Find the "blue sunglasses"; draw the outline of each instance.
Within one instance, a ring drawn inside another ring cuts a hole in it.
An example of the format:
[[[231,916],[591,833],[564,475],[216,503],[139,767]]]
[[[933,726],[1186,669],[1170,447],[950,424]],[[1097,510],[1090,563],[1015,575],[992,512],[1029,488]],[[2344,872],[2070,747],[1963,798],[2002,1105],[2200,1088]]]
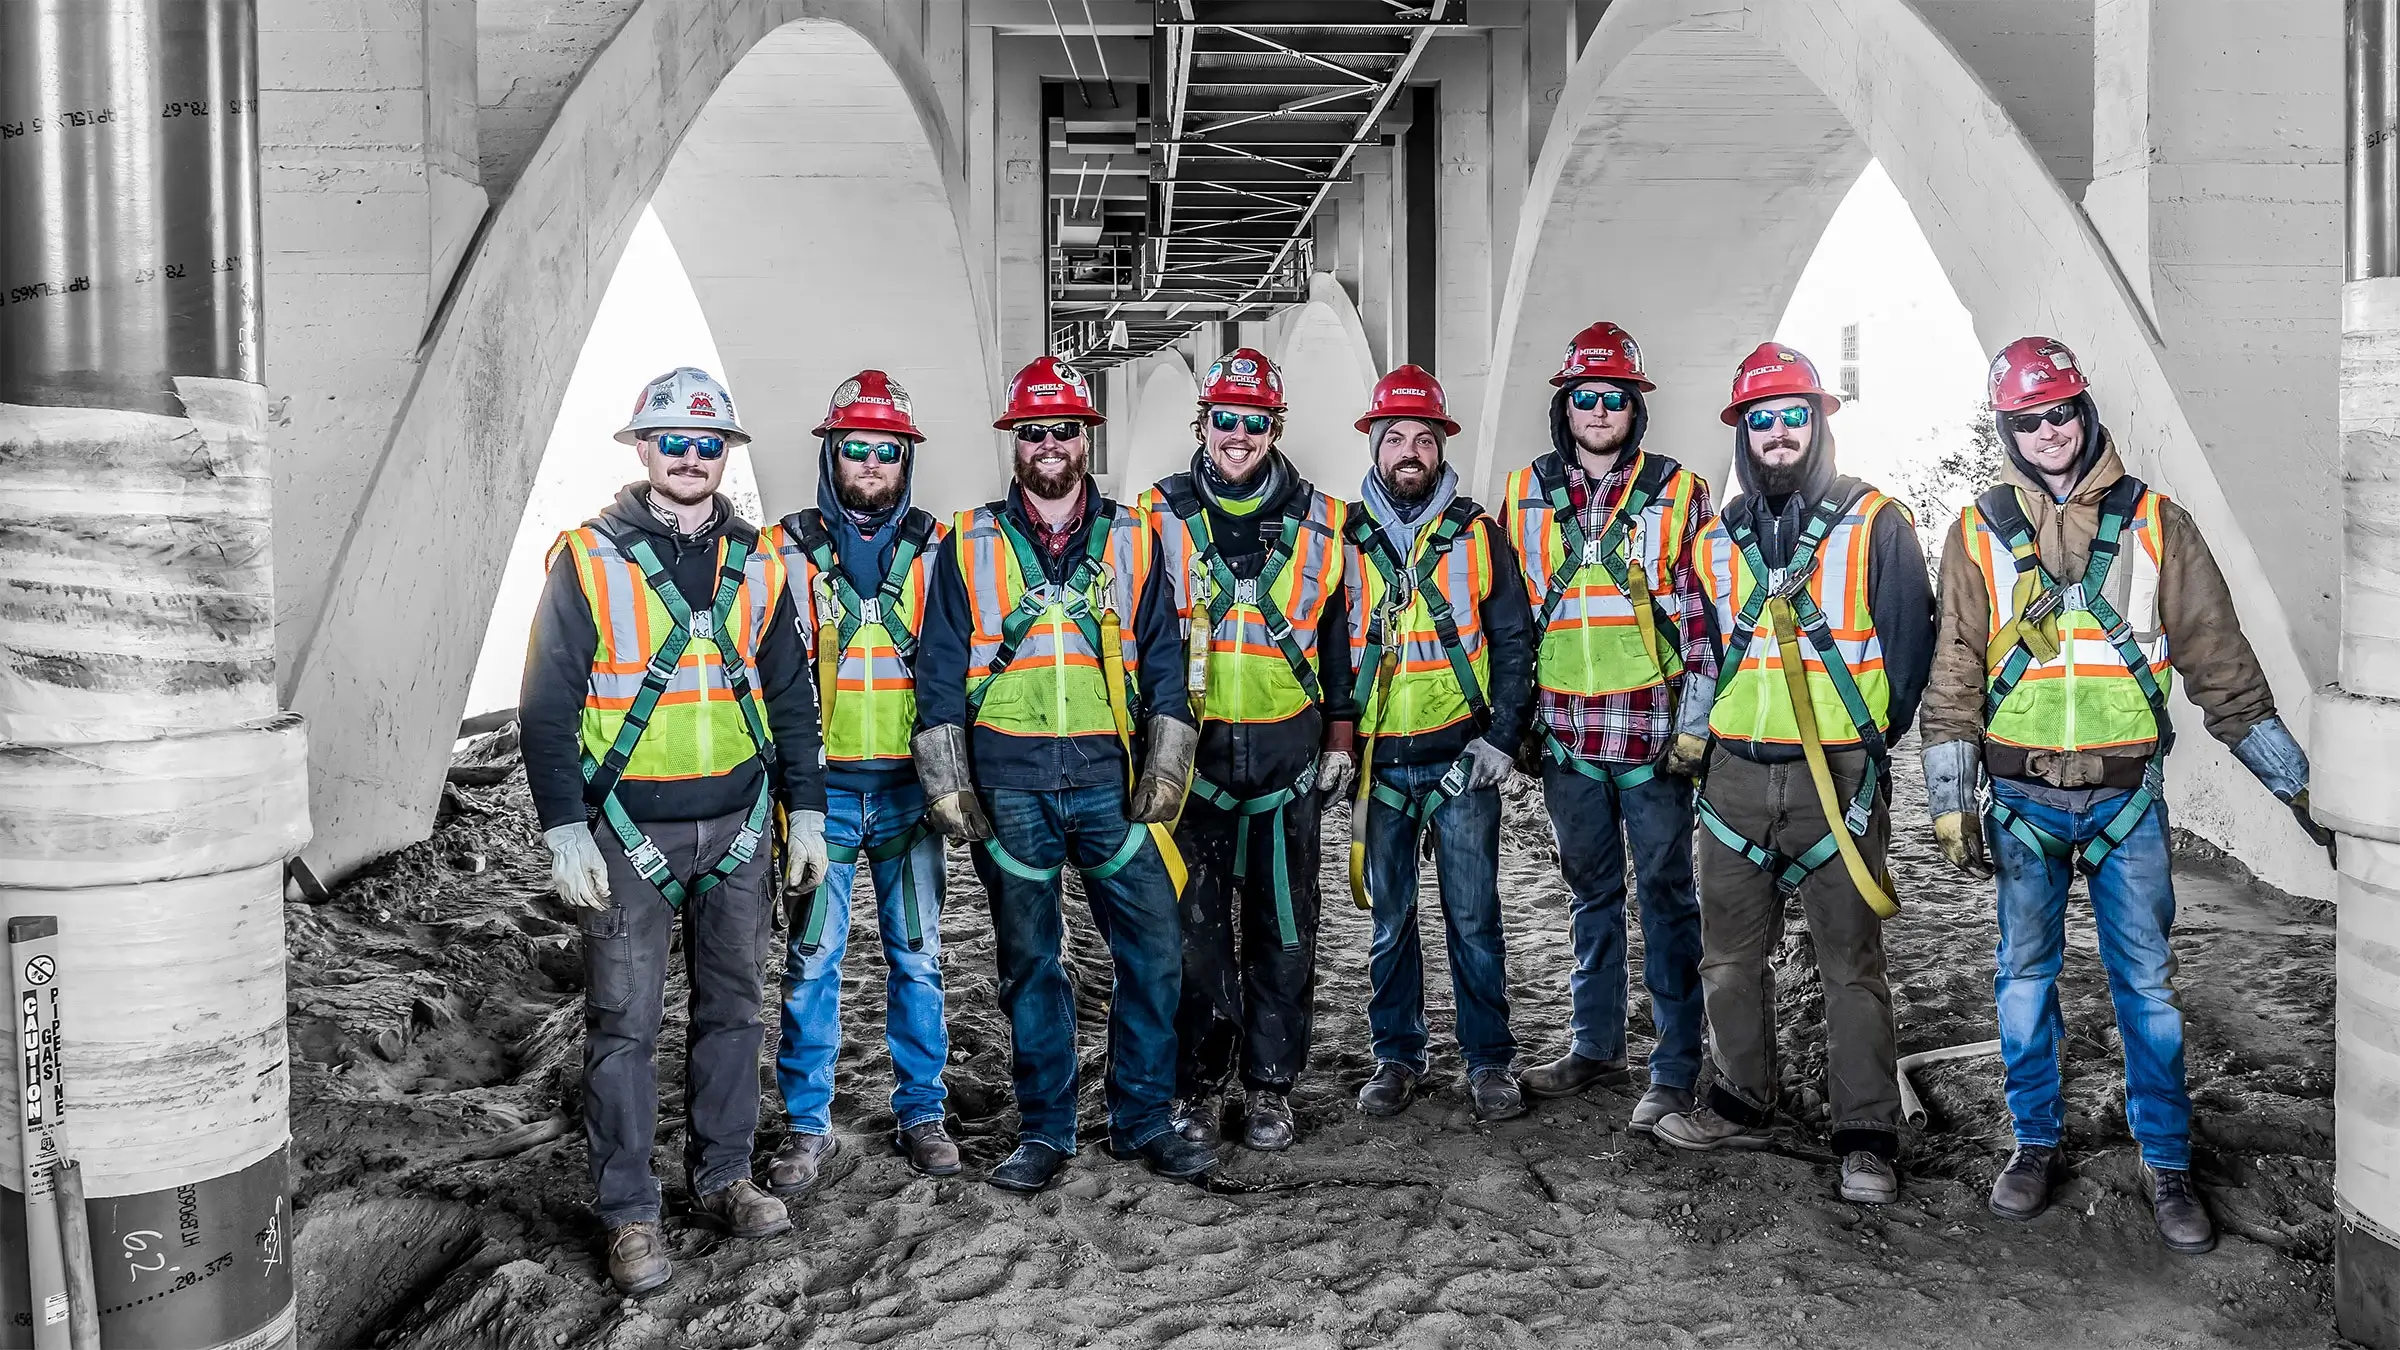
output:
[[[1611,413],[1623,411],[1630,403],[1630,396],[1626,391],[1613,389],[1605,390],[1578,388],[1569,393],[1569,402],[1576,410],[1589,411],[1601,406]]]
[[[1778,410],[1752,409],[1745,414],[1745,423],[1750,430],[1761,432],[1769,430],[1780,420],[1783,425],[1790,428],[1800,428],[1808,425],[1811,419],[1812,410],[1807,404]]]
[[[691,435],[679,433],[671,433],[657,437],[654,442],[658,452],[669,457],[680,457],[687,453],[695,453],[701,460],[712,461],[722,456],[726,447],[725,439],[716,435]]]

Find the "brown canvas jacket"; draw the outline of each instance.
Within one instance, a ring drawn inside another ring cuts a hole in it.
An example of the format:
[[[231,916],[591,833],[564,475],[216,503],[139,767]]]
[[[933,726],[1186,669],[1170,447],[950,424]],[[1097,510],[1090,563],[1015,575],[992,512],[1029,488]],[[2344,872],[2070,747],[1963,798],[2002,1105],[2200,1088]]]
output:
[[[2179,505],[2162,497],[2160,607],[2170,661],[2189,699],[2203,711],[2209,733],[2231,748],[2259,723],[2276,714],[2272,691],[2245,635],[2229,589],[2194,521]],[[1919,719],[1925,744],[1982,740],[1990,609],[1985,579],[1961,542],[1960,524],[1951,522],[1941,560],[1936,646],[1931,680]],[[2062,506],[2011,461],[2003,462],[2000,482],[2017,490],[2043,563],[2053,576],[2069,583],[2083,574],[2098,527],[2100,501],[2125,472],[2119,455],[2104,438],[2101,458]],[[2154,746],[2147,744],[2061,754],[1985,744],[1985,768],[1996,778],[2035,779],[2066,788],[2136,786]]]

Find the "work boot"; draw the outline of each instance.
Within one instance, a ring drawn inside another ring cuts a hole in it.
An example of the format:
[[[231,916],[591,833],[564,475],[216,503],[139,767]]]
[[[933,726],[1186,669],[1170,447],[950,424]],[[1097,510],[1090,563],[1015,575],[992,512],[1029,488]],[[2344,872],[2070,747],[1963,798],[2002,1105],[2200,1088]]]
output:
[[[745,1177],[722,1189],[699,1198],[696,1207],[699,1212],[727,1228],[733,1237],[745,1239],[765,1238],[789,1231],[793,1225],[786,1205],[757,1186],[755,1182]]]
[[[1892,1163],[1879,1154],[1862,1149],[1848,1152],[1842,1160],[1839,1193],[1843,1199],[1862,1204],[1887,1204],[1898,1200],[1899,1181]]]
[[[1378,1063],[1371,1077],[1361,1088],[1357,1097],[1359,1109],[1367,1115],[1381,1117],[1393,1116],[1406,1109],[1414,1096],[1419,1075],[1415,1071],[1397,1063],[1386,1061]]]
[[[1222,1105],[1218,1098],[1207,1093],[1189,1097],[1178,1097],[1170,1103],[1170,1122],[1176,1132],[1188,1141],[1205,1146],[1212,1146],[1221,1140]]]
[[[1243,1145],[1255,1151],[1283,1151],[1296,1140],[1296,1124],[1287,1094],[1279,1091],[1252,1089],[1246,1094]]]
[[[1653,1135],[1660,1120],[1669,1115],[1690,1112],[1696,1103],[1692,1089],[1653,1084],[1644,1094],[1632,1112],[1627,1128],[1632,1134]]]
[[[769,1186],[775,1196],[789,1198],[805,1195],[823,1179],[825,1165],[839,1152],[839,1140],[836,1136],[795,1133],[788,1138],[771,1161],[768,1170]]]
[[[897,1132],[894,1143],[914,1171],[927,1176],[944,1177],[957,1174],[962,1168],[960,1149],[948,1135],[943,1121],[935,1118]]]
[[[2152,1198],[2157,1228],[2170,1249],[2182,1254],[2200,1254],[2210,1251],[2216,1243],[2213,1225],[2187,1171],[2180,1169],[2155,1169],[2145,1164],[2142,1169],[2145,1186]]]
[[[1488,1066],[1470,1071],[1470,1102],[1477,1117],[1487,1122],[1506,1120],[1525,1114],[1527,1107],[1515,1073],[1506,1066]]]
[[[2029,1221],[2047,1209],[2057,1168],[2056,1146],[2018,1145],[2007,1165],[1994,1181],[1987,1207],[1997,1216],[2018,1221]]]
[[[1630,1081],[1628,1062],[1621,1058],[1608,1060],[1588,1058],[1572,1050],[1555,1060],[1528,1070],[1517,1081],[1526,1095],[1538,1098],[1555,1098],[1577,1094],[1594,1085],[1620,1086]]]
[[[606,1231],[607,1268],[610,1279],[625,1296],[637,1297],[658,1289],[669,1281],[672,1271],[659,1225],[651,1220],[616,1225]]]
[[[1718,1113],[1712,1106],[1701,1104],[1686,1112],[1668,1114],[1657,1121],[1653,1129],[1653,1138],[1676,1147],[1691,1151],[1712,1151],[1722,1148],[1756,1150],[1770,1148],[1775,1140],[1772,1131],[1765,1127],[1740,1124]]]
[[[987,1176],[988,1183],[1001,1189],[1024,1193],[1039,1192],[1051,1184],[1068,1159],[1068,1154],[1041,1141],[1025,1140]]]
[[[1178,1181],[1197,1181],[1218,1166],[1218,1159],[1207,1146],[1195,1143],[1171,1129],[1132,1149],[1121,1149],[1112,1142],[1107,1146],[1111,1156],[1123,1160],[1139,1160],[1155,1174],[1166,1179]]]

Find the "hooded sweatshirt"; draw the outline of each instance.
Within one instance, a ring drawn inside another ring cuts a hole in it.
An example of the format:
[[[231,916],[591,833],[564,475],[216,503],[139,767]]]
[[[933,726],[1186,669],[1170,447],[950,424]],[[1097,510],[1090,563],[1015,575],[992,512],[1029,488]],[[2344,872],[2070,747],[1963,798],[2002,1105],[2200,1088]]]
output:
[[[543,830],[587,819],[581,764],[581,721],[599,635],[573,563],[562,551],[551,567],[537,608],[521,684],[519,717],[528,783]],[[767,726],[776,748],[777,796],[791,810],[824,811],[825,787],[817,707],[791,595],[785,593],[768,616],[756,659]],[[646,482],[624,487],[596,523],[620,538],[647,537],[683,599],[695,611],[713,606],[717,584],[719,537],[730,536],[756,549],[758,534],[719,494],[711,523],[695,535],[680,534],[651,509]],[[699,779],[623,780],[615,791],[629,816],[636,822],[702,820],[746,813],[755,803],[764,765],[756,756],[729,773]]]
[[[1907,510],[1886,510],[1876,517],[1869,543],[1868,607],[1883,654],[1889,694],[1886,743],[1897,743],[1913,723],[1930,672],[1934,635],[1933,595],[1920,542]],[[1788,565],[1811,507],[1833,492],[1839,477],[1830,419],[1819,416],[1799,489],[1782,497],[1768,497],[1759,490],[1744,428],[1736,426],[1733,464],[1741,492],[1724,505],[1720,518],[1727,523],[1744,522],[1755,532],[1765,562],[1772,568]],[[1726,740],[1728,751],[1757,763],[1792,763],[1804,757],[1801,745]],[[1726,645],[1713,605],[1708,611],[1709,627],[1722,669]],[[1685,723],[1688,730],[1705,705],[1691,699]]]
[[[2272,690],[2245,635],[2229,588],[2196,524],[2181,506],[2161,498],[2159,607],[2170,659],[2189,699],[2202,710],[2209,733],[2229,747],[2239,745],[2258,724],[2277,714]],[[1952,521],[1942,553],[1940,626],[1931,682],[1925,695],[1923,738],[1928,747],[1948,741],[1982,742],[1991,602],[1982,572],[1961,544],[1960,522]],[[2064,585],[2082,578],[2098,528],[2101,501],[2126,471],[2097,418],[2091,420],[2097,449],[2089,468],[2063,502],[2055,499],[2040,477],[2012,459],[2001,470],[2000,483],[2017,491],[2044,567]],[[2145,743],[2063,754],[1984,743],[1984,761],[1991,776],[2067,789],[2137,787],[2155,742]]]

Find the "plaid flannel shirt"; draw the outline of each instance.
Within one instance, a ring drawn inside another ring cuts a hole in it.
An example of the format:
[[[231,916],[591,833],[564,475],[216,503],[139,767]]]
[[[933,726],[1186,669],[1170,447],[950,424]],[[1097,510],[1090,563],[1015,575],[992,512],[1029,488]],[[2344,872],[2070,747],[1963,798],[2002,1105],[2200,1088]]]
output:
[[[1662,754],[1673,733],[1674,710],[1680,679],[1649,688],[1587,697],[1537,688],[1537,718],[1569,754],[1586,761],[1628,765],[1647,763]],[[1679,542],[1672,577],[1672,606],[1685,670],[1715,677],[1718,658],[1707,631],[1706,604],[1694,561],[1694,542],[1712,514],[1707,482],[1699,481],[1683,539]],[[1605,474],[1595,494],[1577,456],[1566,456],[1567,496],[1587,537],[1597,539],[1631,484],[1631,463]]]

